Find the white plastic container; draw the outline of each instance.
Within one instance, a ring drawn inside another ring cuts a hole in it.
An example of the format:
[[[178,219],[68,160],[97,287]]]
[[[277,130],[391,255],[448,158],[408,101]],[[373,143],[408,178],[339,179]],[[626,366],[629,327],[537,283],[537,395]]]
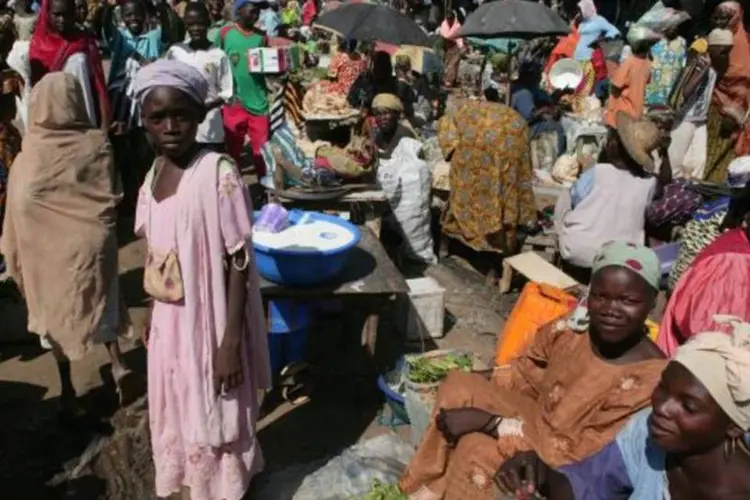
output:
[[[403,317],[407,340],[419,340],[427,338],[440,338],[444,336],[445,289],[441,287],[437,281],[429,277],[406,280],[410,291],[403,303],[405,304]]]

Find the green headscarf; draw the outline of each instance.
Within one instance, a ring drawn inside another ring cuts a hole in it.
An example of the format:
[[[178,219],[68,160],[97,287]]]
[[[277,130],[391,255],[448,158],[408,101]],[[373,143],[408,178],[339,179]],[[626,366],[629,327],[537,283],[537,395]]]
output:
[[[659,259],[653,250],[643,245],[641,245],[619,241],[612,241],[602,246],[593,262],[592,270],[592,274],[607,266],[619,266],[624,267],[640,275],[649,285],[658,291],[662,275]]]

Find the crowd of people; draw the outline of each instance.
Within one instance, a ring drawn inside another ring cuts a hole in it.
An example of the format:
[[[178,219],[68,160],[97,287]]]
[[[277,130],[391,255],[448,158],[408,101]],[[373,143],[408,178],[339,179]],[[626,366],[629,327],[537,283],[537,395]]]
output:
[[[280,43],[301,48],[302,66],[316,66],[322,41],[310,28],[325,6],[313,0],[253,0],[176,2],[44,0],[40,3],[18,0],[0,13],[0,209],[3,263],[27,303],[30,329],[55,356],[61,382],[60,419],[71,426],[88,423],[71,378],[71,364],[104,343],[121,403],[125,406],[147,388],[157,496],[166,497],[187,488],[193,500],[241,500],[264,463],[255,432],[261,394],[271,386],[266,327],[251,243],[253,202],[240,170],[249,163],[262,181],[319,185],[375,181],[379,167],[403,159],[399,146],[423,139],[433,125],[439,150],[450,165],[450,193],[440,218],[441,234],[495,260],[519,251],[528,236],[541,230],[534,185],[578,153],[565,118],[583,107],[594,111],[604,132],[595,160],[584,166],[577,155],[550,218],[564,271],[588,288],[575,310],[543,327],[523,355],[489,373],[451,373],[439,389],[434,419],[398,486],[413,500],[494,499],[496,485],[511,496],[564,499],[750,498],[748,433],[750,424],[750,44],[739,2],[722,1],[712,13],[710,31],[688,40],[683,29],[689,15],[659,3],[624,33],[602,16],[592,0],[581,0],[570,30],[541,61],[518,53],[480,78],[482,95],[463,98],[462,66],[472,45],[460,35],[466,9],[430,9],[431,23],[442,47],[443,75],[427,75],[410,56],[357,40],[337,39],[325,78],[302,89],[285,74],[270,76],[251,70],[250,52]],[[134,233],[147,243],[143,289],[152,298],[142,337],[148,353],[148,382],[125,363],[117,339],[133,332],[118,283],[118,224],[134,215]],[[357,122],[345,139],[316,147],[312,158],[299,147],[303,99],[335,99],[356,112]],[[549,76],[557,61],[574,60],[583,76],[575,89],[556,89]],[[657,339],[649,338],[645,323],[665,287],[669,295]],[[654,248],[673,239],[682,244],[668,278]],[[111,61],[105,76],[103,54]]]

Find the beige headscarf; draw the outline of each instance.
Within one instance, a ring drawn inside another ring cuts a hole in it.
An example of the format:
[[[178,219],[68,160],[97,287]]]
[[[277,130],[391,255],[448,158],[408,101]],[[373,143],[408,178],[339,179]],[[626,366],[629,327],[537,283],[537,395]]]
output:
[[[378,94],[374,99],[371,105],[372,109],[378,109],[397,112],[403,112],[404,108],[402,102],[396,95],[383,93],[384,94]]]
[[[719,332],[709,332],[698,334],[678,349],[674,361],[684,366],[704,385],[717,403],[740,428],[746,431],[750,429],[750,323],[744,323],[740,318],[716,314],[714,318],[717,323],[733,325],[734,330],[732,335]]]
[[[29,331],[45,336],[69,358],[75,360],[85,354],[102,319],[107,296],[113,279],[117,279],[116,210],[121,194],[115,171],[111,146],[105,132],[91,127],[87,114],[82,90],[76,78],[64,73],[49,73],[30,92],[29,127],[10,175],[2,244],[10,275],[19,285],[27,301]]]

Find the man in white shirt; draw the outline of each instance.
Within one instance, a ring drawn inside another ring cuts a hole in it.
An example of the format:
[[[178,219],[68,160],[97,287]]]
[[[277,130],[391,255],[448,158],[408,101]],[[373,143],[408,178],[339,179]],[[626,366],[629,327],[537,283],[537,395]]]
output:
[[[189,38],[188,42],[172,45],[166,55],[167,59],[178,60],[188,64],[203,72],[209,83],[209,90],[206,105],[207,114],[205,119],[199,126],[196,139],[203,147],[219,152],[223,152],[225,139],[221,110],[221,106],[229,102],[233,96],[233,79],[229,60],[225,52],[211,43],[208,39],[208,31],[210,24],[210,18],[207,8],[203,2],[191,2],[185,7],[184,22]]]

